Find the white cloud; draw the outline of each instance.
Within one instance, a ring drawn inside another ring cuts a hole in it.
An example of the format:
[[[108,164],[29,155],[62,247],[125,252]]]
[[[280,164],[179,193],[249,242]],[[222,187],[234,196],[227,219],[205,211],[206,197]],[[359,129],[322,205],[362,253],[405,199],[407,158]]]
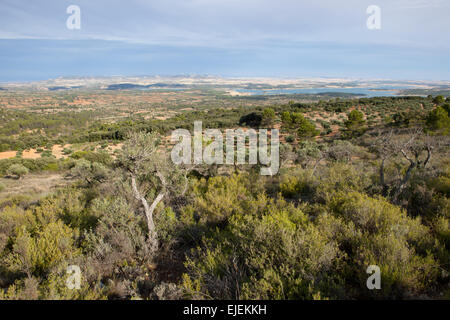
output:
[[[349,0],[312,0],[308,1],[286,0],[130,0],[126,2],[115,0],[104,1],[78,0],[82,17],[82,27],[80,31],[66,30],[65,21],[68,16],[65,10],[72,1],[60,1],[40,0],[38,4],[32,4],[28,1],[20,0],[1,0],[0,5],[0,38],[89,39],[98,39],[138,43],[169,45],[194,46],[229,47],[264,46],[276,43],[292,44],[306,41],[346,43],[365,43],[404,44],[422,46],[434,46],[437,40],[450,33],[449,10],[449,0],[377,0],[373,2],[382,8],[382,30],[378,32],[369,32],[366,28],[366,7],[373,1]],[[432,10],[403,10],[409,8],[436,8]]]
[[[413,9],[430,8],[435,8],[446,7],[450,6],[450,2],[447,0],[397,0],[396,5],[397,5],[403,8]]]

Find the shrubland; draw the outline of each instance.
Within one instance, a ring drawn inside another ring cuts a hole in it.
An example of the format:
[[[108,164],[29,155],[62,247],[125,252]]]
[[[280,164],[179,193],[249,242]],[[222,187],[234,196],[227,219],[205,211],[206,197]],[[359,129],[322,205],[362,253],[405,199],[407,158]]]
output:
[[[0,299],[374,299],[449,299],[450,226],[449,219],[450,164],[448,158],[448,110],[440,106],[443,102],[428,98],[404,97],[322,101],[315,103],[300,103],[228,110],[217,108],[209,112],[195,111],[178,115],[164,121],[132,119],[113,123],[91,123],[83,134],[57,139],[90,140],[123,140],[125,144],[115,157],[101,151],[74,151],[66,159],[42,158],[33,160],[16,158],[0,161],[0,173],[6,180],[11,175],[26,181],[27,175],[57,171],[69,177],[68,183],[40,199],[27,200],[26,195],[0,201]],[[170,162],[168,150],[161,136],[176,128],[192,129],[194,119],[202,119],[204,128],[220,128],[277,126],[285,140],[280,148],[282,166],[278,174],[271,177],[261,176],[256,166],[235,166],[211,169],[202,167],[176,167]],[[312,121],[312,112],[345,115],[339,130],[319,136],[322,126]],[[71,265],[80,266],[82,276],[81,289],[71,291],[66,285],[67,269]],[[377,265],[381,271],[381,290],[367,290],[368,265]]]

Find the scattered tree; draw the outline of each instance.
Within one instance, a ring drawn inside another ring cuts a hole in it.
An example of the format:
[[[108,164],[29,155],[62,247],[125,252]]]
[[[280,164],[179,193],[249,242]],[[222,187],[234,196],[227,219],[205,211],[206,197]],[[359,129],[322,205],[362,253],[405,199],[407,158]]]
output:
[[[12,176],[18,178],[16,179],[20,179],[24,176],[29,173],[29,169],[24,166],[20,164],[13,164],[7,169],[6,173],[8,176]]]

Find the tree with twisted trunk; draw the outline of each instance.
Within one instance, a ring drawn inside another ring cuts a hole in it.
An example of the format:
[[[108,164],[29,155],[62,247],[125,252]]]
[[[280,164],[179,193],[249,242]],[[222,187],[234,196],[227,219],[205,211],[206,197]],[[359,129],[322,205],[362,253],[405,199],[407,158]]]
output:
[[[158,246],[158,237],[154,219],[154,213],[159,203],[166,199],[170,200],[173,195],[184,195],[188,187],[187,170],[182,170],[174,165],[170,159],[165,149],[161,144],[161,139],[157,133],[148,133],[134,132],[129,134],[128,139],[125,143],[122,152],[118,158],[120,167],[123,169],[126,176],[131,182],[131,187],[133,195],[140,203],[143,207],[147,223],[148,231],[148,236],[152,243],[153,249],[157,250]],[[154,194],[152,201],[147,198],[149,194]]]
[[[380,134],[372,147],[376,154],[380,157],[381,161],[379,172],[379,177],[383,195],[387,196],[390,190],[390,194],[394,202],[398,202],[398,198],[406,187],[415,169],[425,169],[430,162],[432,155],[434,149],[439,145],[440,141],[437,137],[432,137],[424,133],[420,127],[415,129],[409,130],[407,134],[396,136],[393,130]],[[385,165],[388,160],[399,155],[407,160],[409,164],[402,178],[397,181],[390,187],[386,181],[385,174]]]

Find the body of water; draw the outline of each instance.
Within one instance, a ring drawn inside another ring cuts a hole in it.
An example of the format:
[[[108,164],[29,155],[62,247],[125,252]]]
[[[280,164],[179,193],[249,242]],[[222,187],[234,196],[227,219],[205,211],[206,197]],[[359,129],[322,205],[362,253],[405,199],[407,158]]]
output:
[[[408,87],[385,87],[381,88],[309,88],[287,89],[269,89],[265,90],[259,89],[239,89],[235,91],[245,93],[250,93],[253,95],[267,95],[290,94],[312,94],[335,93],[344,93],[360,95],[366,97],[375,97],[390,96],[394,96],[398,95],[399,90],[408,89]]]

